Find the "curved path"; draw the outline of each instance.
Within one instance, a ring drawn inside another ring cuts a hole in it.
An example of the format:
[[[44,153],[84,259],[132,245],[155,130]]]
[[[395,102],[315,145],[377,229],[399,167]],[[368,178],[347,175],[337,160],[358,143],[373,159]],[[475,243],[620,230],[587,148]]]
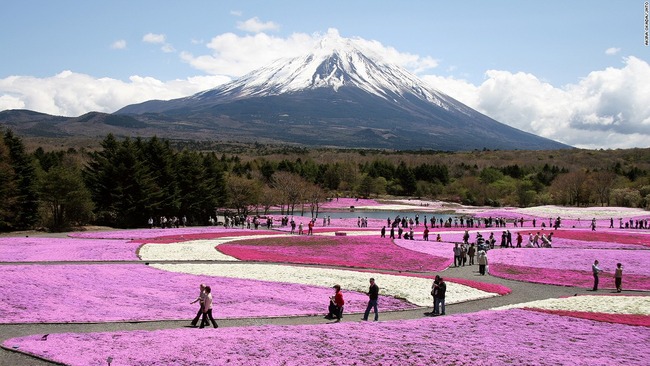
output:
[[[498,278],[489,275],[483,276],[478,275],[478,266],[452,267],[440,273],[444,277],[469,279],[479,281],[504,285],[512,289],[512,294],[455,304],[447,305],[447,313],[469,313],[505,305],[544,299],[587,294],[593,294],[593,292],[583,288],[556,286],[528,283]],[[91,332],[137,330],[153,330],[185,327],[189,326],[190,317],[186,320],[168,321],[90,323],[7,324],[0,324],[0,343],[7,339],[34,334],[42,334],[72,332]],[[229,319],[218,319],[220,328],[239,326],[254,326],[267,324],[282,325],[313,324],[327,324],[328,321],[319,316],[298,316],[294,317]],[[0,366],[31,365],[54,365],[58,364],[1,348],[0,353]],[[425,313],[432,310],[429,308],[382,313],[380,308],[380,321],[421,318]],[[343,322],[359,321],[361,314],[345,314]],[[647,296],[649,292],[635,292],[635,294]],[[613,294],[608,290],[603,290],[599,293]],[[323,315],[326,311],[326,304],[323,304]],[[102,262],[92,262],[97,264]]]

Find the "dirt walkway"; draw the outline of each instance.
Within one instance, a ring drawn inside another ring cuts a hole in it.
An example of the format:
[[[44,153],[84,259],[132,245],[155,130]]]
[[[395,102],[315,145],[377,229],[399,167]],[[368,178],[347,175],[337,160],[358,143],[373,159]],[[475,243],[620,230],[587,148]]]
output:
[[[446,306],[448,314],[475,312],[499,306],[536,300],[594,293],[583,288],[543,285],[502,279],[487,275],[482,277],[478,273],[478,265],[455,268],[450,268],[439,274],[444,277],[469,279],[483,282],[501,284],[512,289],[512,293],[508,295],[450,305]],[[152,330],[188,327],[190,318],[186,320],[170,321],[125,322],[82,324],[0,324],[0,343],[10,338],[34,334],[43,334],[69,332],[89,332],[139,330]],[[329,322],[320,316],[297,316],[295,317],[270,318],[224,319],[217,318],[220,328],[239,326],[254,326],[267,324],[282,325],[315,324],[325,324]],[[57,364],[5,349],[0,349],[0,366],[33,365],[50,365]],[[380,313],[380,321],[422,318],[425,312],[431,311],[431,308],[421,308],[413,310]],[[343,322],[360,321],[360,314],[345,314]],[[633,294],[649,296],[648,292],[636,292]],[[602,290],[602,294],[613,294],[608,290]],[[326,312],[326,304],[324,304],[324,312]]]

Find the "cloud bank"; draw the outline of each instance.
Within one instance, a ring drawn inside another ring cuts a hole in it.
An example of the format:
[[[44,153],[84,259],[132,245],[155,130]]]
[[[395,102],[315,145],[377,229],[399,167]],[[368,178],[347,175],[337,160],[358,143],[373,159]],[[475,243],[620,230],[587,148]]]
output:
[[[433,87],[501,122],[522,130],[578,147],[587,148],[613,148],[650,147],[650,79],[650,64],[634,56],[622,57],[620,66],[593,71],[573,84],[554,86],[528,73],[499,70],[486,70],[483,82],[475,85],[460,78],[438,76],[435,71],[440,62],[436,59],[402,52],[374,41],[355,38],[387,61],[404,67],[419,76]],[[222,84],[280,58],[300,55],[322,38],[322,34],[295,33],[285,38],[269,35],[262,31],[276,29],[277,25],[253,18],[239,23],[239,27],[255,34],[239,35],[232,33],[219,34],[206,43],[206,52],[198,56],[186,51],[179,51],[179,62],[185,62],[206,75],[168,81],[161,81],[151,77],[131,76],[128,81],[95,77],[70,71],[64,71],[51,77],[11,76],[0,80],[0,109],[28,109],[55,115],[77,116],[90,111],[112,112],[126,105],[153,99],[170,99],[190,95]],[[143,37],[143,42],[168,46],[165,52],[175,52],[163,35],[150,33]],[[607,53],[615,56],[620,49],[609,49]],[[334,28],[327,33],[338,33]]]

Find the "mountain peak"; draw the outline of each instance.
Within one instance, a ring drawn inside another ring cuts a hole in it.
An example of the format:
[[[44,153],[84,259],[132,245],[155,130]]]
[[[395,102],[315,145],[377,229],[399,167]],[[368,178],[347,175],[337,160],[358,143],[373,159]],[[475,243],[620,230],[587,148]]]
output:
[[[447,108],[444,102],[448,97],[427,85],[411,73],[396,65],[385,62],[361,42],[354,39],[341,37],[337,30],[331,29],[313,47],[304,54],[295,58],[278,60],[267,66],[256,70],[232,82],[190,97],[187,99],[201,100],[215,96],[239,99],[253,96],[262,97],[326,88],[332,89],[336,92],[342,87],[356,87],[368,93],[392,102],[414,95],[419,99]]]

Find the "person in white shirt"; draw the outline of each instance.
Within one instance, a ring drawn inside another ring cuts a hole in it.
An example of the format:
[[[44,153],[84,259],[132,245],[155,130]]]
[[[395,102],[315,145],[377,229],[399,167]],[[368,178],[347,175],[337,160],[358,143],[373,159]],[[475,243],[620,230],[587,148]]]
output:
[[[204,303],[203,310],[203,314],[201,322],[200,328],[204,328],[204,326],[208,324],[208,319],[212,324],[214,328],[218,328],[218,325],[214,319],[212,313],[212,308],[213,298],[211,292],[211,287],[206,285],[205,289],[206,297]]]

